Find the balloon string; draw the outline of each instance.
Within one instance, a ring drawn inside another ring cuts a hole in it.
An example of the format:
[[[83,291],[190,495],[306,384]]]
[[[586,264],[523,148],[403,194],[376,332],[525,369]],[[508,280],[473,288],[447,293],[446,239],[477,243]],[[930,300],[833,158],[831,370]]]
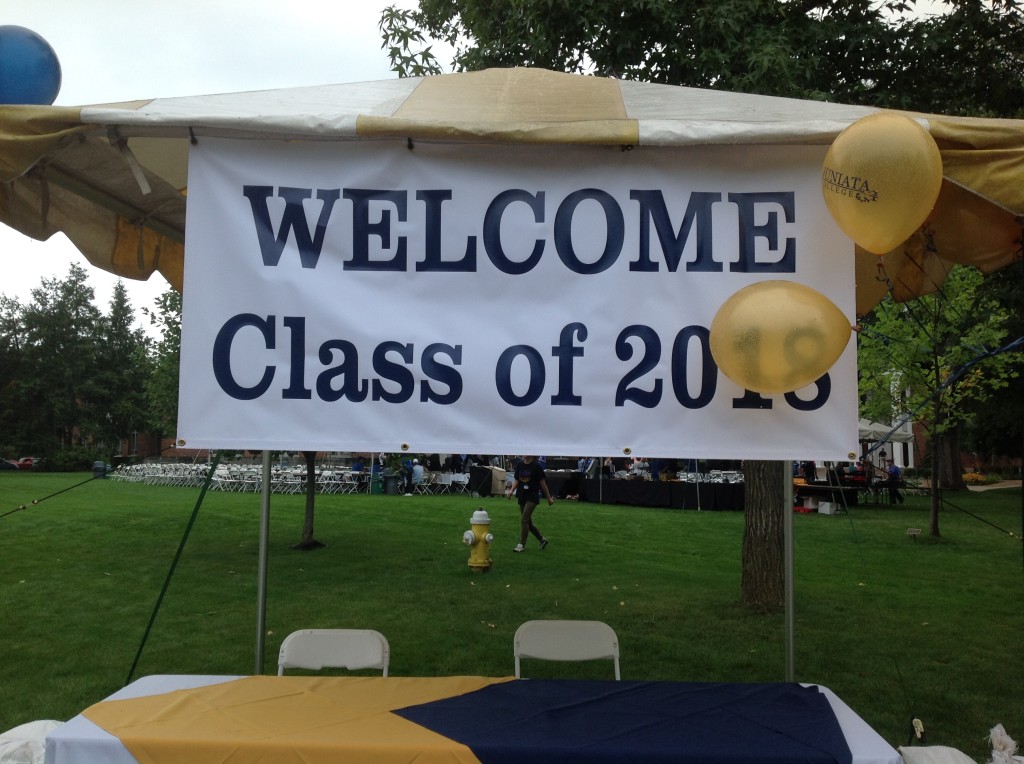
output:
[[[895,286],[886,271],[885,264],[883,260],[879,257],[877,265],[877,269],[876,280],[886,285],[887,290],[890,294]]]
[[[934,230],[929,227],[923,226],[921,230],[925,245],[925,251],[928,253],[938,254],[938,250],[935,244],[935,237]]]
[[[935,242],[935,231],[927,223],[922,225],[918,232],[923,242],[924,253],[921,258],[914,257],[910,251],[904,250],[904,255],[921,273],[925,278],[932,279],[922,265],[928,254],[938,255],[939,251]],[[895,285],[894,281],[890,278],[886,270],[884,260],[879,256],[877,268],[876,280],[886,285],[888,293],[892,295]],[[941,291],[941,284],[933,282],[936,291]]]

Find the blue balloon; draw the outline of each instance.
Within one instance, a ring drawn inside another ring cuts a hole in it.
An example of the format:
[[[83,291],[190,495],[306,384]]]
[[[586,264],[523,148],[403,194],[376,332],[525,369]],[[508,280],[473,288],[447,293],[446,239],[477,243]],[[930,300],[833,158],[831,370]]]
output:
[[[24,104],[51,105],[55,100],[61,86],[61,68],[54,50],[40,35],[24,27],[13,25],[2,25],[0,29],[0,104]]]

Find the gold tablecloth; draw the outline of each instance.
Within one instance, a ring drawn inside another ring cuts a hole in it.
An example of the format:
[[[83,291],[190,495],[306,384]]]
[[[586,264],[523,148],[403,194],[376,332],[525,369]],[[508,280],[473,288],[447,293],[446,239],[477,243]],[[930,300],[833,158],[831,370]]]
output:
[[[191,764],[249,764],[254,762],[280,764],[333,764],[342,758],[367,764],[480,764],[472,752],[465,746],[391,713],[395,709],[458,696],[512,678],[462,677],[352,677],[252,676],[209,686],[132,699],[104,701],[85,710],[82,715],[117,738],[141,764],[184,762]]]

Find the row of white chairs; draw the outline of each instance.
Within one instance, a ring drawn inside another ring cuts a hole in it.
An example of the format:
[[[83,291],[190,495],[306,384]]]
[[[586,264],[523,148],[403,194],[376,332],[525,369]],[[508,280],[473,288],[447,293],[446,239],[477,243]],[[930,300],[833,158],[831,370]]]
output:
[[[306,629],[290,633],[281,644],[278,662],[278,675],[283,675],[286,669],[301,669],[319,671],[325,668],[342,668],[348,670],[378,669],[387,677],[390,663],[390,645],[385,636],[376,630],[356,629]],[[605,622],[588,620],[531,620],[520,625],[515,633],[513,654],[515,677],[522,678],[522,658],[550,661],[584,661],[608,659],[613,661],[615,680],[621,680],[618,639],[614,630]]]
[[[110,479],[126,482],[141,483],[152,485],[162,485],[196,487],[201,486],[206,479],[209,465],[200,464],[159,463],[145,464],[121,465],[106,476]]]
[[[708,473],[685,472],[685,471],[676,473],[676,479],[683,482],[694,483],[713,483],[717,484],[728,483],[744,483],[744,476],[742,472],[734,471],[721,471],[713,470]]]
[[[414,485],[413,494],[434,494],[465,493],[469,492],[469,473],[452,473],[432,472],[425,474],[422,482]]]
[[[205,482],[209,473],[209,464],[153,463],[121,466],[109,474],[109,479],[155,485],[199,487]],[[257,493],[262,490],[262,470],[259,466],[217,465],[209,489],[216,491]],[[369,493],[371,486],[371,477],[369,473],[322,467],[316,471],[317,494]],[[469,475],[464,473],[427,473],[422,482],[414,486],[413,492],[419,494],[467,493],[469,484]],[[305,493],[307,483],[305,470],[300,468],[285,468],[272,471],[271,489],[274,493],[287,494]]]
[[[110,479],[156,485],[199,487],[205,482],[209,473],[209,464],[195,464],[155,463],[122,466],[108,475]],[[230,465],[217,465],[211,481],[211,490],[234,492],[260,492],[262,485],[262,469],[257,467]],[[317,489],[319,493],[345,493],[366,490],[366,484],[346,471],[323,469],[316,472]],[[271,486],[274,493],[300,493],[305,490],[306,480],[304,469],[273,469]]]

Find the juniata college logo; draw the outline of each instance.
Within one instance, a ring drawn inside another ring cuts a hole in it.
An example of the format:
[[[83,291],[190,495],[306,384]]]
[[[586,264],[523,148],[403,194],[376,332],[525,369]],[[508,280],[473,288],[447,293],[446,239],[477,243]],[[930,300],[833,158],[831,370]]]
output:
[[[823,170],[823,184],[826,189],[839,195],[852,197],[861,202],[873,202],[878,201],[878,192],[871,189],[868,179],[854,176],[834,170],[826,166]]]

